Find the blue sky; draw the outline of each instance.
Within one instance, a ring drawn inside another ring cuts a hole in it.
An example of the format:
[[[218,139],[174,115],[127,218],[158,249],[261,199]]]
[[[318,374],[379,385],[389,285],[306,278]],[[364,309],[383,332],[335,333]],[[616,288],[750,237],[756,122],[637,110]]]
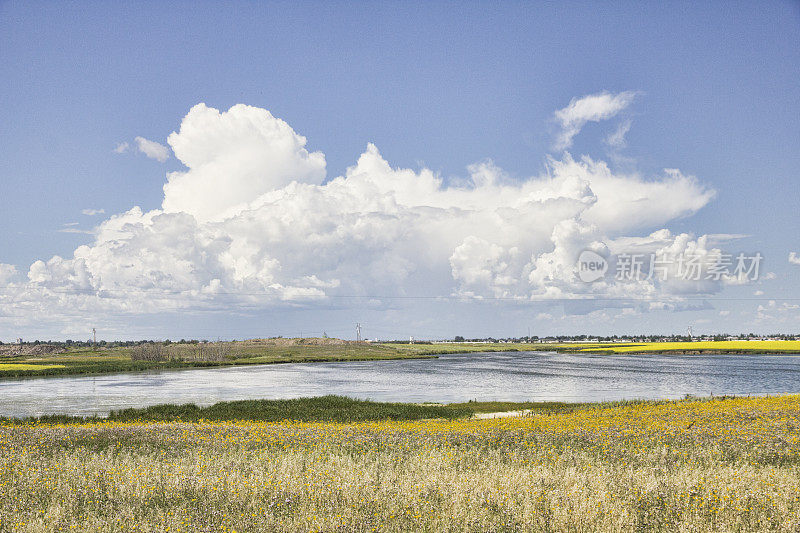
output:
[[[114,148],[139,136],[167,146],[167,138],[198,102],[223,112],[238,103],[268,110],[306,138],[308,151],[325,153],[325,183],[343,174],[373,142],[390,166],[438,172],[445,186],[465,179],[468,165],[489,159],[513,182],[548,173],[548,157],[563,157],[552,145],[560,129],[553,113],[586,94],[635,92],[625,111],[607,121],[588,122],[567,150],[576,158],[585,154],[608,163],[614,171],[653,179],[673,167],[717,193],[713,200],[686,216],[635,228],[638,236],[666,227],[673,233],[749,235],[726,246],[735,251],[760,251],[773,278],[752,286],[730,286],[711,299],[714,310],[646,313],[593,319],[561,317],[562,311],[545,306],[486,308],[490,304],[405,303],[367,309],[332,303],[272,306],[223,319],[199,310],[191,321],[163,309],[126,315],[108,326],[109,336],[203,336],[290,334],[324,327],[347,334],[355,319],[374,326],[372,335],[447,336],[457,334],[524,334],[531,324],[539,333],[574,332],[584,324],[593,332],[677,331],[696,321],[709,331],[797,331],[800,320],[790,307],[800,295],[800,268],[786,260],[790,252],[800,250],[797,181],[800,170],[800,6],[797,2],[619,3],[372,3],[70,3],[0,2],[0,199],[0,263],[15,265],[24,279],[32,263],[58,255],[69,259],[78,246],[94,243],[93,228],[112,215],[140,206],[144,212],[161,208],[166,173],[187,169],[173,154],[164,164],[133,150],[118,155]],[[44,325],[33,311],[6,303],[7,321],[0,339],[16,337],[15,331],[56,338],[80,333],[78,316]],[[624,148],[613,149],[603,140],[624,121],[631,121]],[[788,311],[757,324],[757,306],[770,307]],[[427,295],[449,295],[458,290],[445,283],[426,287]],[[101,215],[83,215],[85,209],[105,210]]]

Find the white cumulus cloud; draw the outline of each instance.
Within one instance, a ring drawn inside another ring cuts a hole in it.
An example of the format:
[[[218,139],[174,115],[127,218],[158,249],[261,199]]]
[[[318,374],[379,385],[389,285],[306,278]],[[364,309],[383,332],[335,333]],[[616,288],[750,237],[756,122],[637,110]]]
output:
[[[572,144],[573,139],[581,130],[587,122],[597,122],[611,118],[627,107],[633,100],[637,93],[630,91],[625,91],[616,94],[605,92],[584,96],[580,98],[573,98],[566,107],[555,112],[555,119],[561,125],[561,130],[555,143],[555,148],[559,150],[569,148]],[[619,138],[624,138],[624,132]]]
[[[790,252],[788,259],[789,263],[796,265],[800,265],[800,254],[799,256],[797,252]]]
[[[154,159],[163,163],[169,158],[169,148],[157,142],[138,136],[134,139],[136,143],[138,151],[151,159]]]
[[[626,284],[610,278],[590,284],[579,281],[575,262],[581,250],[590,249],[607,256],[633,244],[644,250],[692,251],[701,254],[707,267],[720,255],[705,237],[672,234],[662,226],[703,208],[715,195],[694,178],[671,169],[657,176],[613,172],[606,163],[588,158],[551,160],[545,173],[519,181],[507,180],[503,171],[488,160],[468,167],[468,176],[458,185],[447,185],[436,172],[393,167],[371,143],[344,174],[325,182],[325,156],[306,149],[306,139],[266,110],[239,104],[223,112],[200,104],[192,108],[167,142],[187,169],[167,174],[162,208],[146,212],[137,207],[110,217],[93,229],[93,243],[78,247],[71,256],[36,261],[5,297],[31,320],[99,314],[139,314],[179,308],[244,310],[284,304],[305,305],[342,296],[439,296],[524,299],[665,297],[675,299],[687,292],[715,293],[726,281],[722,279],[681,288],[674,280],[640,280]]]
[[[237,209],[256,199],[261,194],[278,189],[293,182],[299,183],[320,184],[325,177],[325,156],[320,152],[309,153],[305,148],[306,139],[298,134],[284,121],[274,117],[267,110],[239,104],[224,113],[199,103],[192,108],[183,120],[179,131],[171,134],[167,140],[176,156],[189,170],[169,174],[164,190],[163,208],[167,212],[183,212],[191,214],[198,220],[206,221],[237,213]]]

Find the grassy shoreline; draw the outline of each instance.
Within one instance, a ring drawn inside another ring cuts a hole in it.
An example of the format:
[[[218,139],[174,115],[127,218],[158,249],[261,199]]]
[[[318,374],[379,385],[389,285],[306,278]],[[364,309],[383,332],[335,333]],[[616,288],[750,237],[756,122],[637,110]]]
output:
[[[800,354],[800,341],[736,341],[673,343],[633,343],[517,344],[495,343],[377,344],[337,342],[341,344],[302,344],[319,339],[286,339],[287,344],[273,344],[244,341],[232,344],[231,354],[217,360],[193,360],[189,357],[154,361],[134,360],[131,348],[118,348],[98,350],[75,349],[60,353],[30,356],[0,356],[0,380],[56,376],[108,374],[157,370],[173,370],[289,363],[368,361],[435,358],[440,355],[464,353],[538,351],[593,355],[675,355],[760,354],[789,355]],[[189,354],[194,348],[190,345],[171,345]]]
[[[140,408],[130,408],[112,412],[107,416],[89,416],[47,415],[23,418],[0,417],[0,425],[75,424],[86,424],[105,421],[146,423],[161,422],[226,422],[249,421],[275,422],[290,421],[351,423],[363,421],[443,419],[450,420],[469,417],[479,413],[502,412],[529,410],[541,413],[561,412],[589,405],[601,405],[597,403],[578,403],[543,401],[539,402],[521,402],[475,401],[447,404],[423,404],[392,402],[379,402],[332,395],[327,396],[272,400],[243,400],[220,402],[204,407],[193,404],[163,404]],[[603,405],[627,405],[631,401],[607,403]]]
[[[133,531],[437,531],[797,531],[800,519],[800,395],[789,396],[598,404],[547,407],[526,417],[482,420],[464,417],[428,419],[363,419],[351,422],[235,420],[158,421],[108,420],[72,424],[54,423],[0,424],[0,480],[5,496],[0,502],[0,530],[33,532],[66,530]],[[474,407],[488,410],[497,407],[486,403]]]
[[[273,344],[246,341],[231,343],[230,354],[217,360],[196,360],[186,357],[163,360],[134,360],[132,348],[118,348],[95,350],[83,348],[45,355],[0,357],[0,380],[26,378],[78,375],[90,375],[165,370],[175,370],[294,363],[369,361],[434,358],[435,355],[399,350],[391,346],[348,343],[344,344]],[[187,352],[193,349],[193,345],[171,345],[175,349]]]
[[[153,362],[145,361],[101,362],[84,365],[58,366],[46,364],[38,368],[26,364],[25,368],[4,370],[0,366],[0,382],[5,379],[90,375],[125,373],[165,370],[186,370],[206,368],[242,367],[246,366],[297,363],[386,361],[390,360],[411,359],[434,359],[435,355],[416,355],[388,354],[380,356],[356,356],[348,357],[328,356],[300,356],[283,359],[216,361],[173,361]]]

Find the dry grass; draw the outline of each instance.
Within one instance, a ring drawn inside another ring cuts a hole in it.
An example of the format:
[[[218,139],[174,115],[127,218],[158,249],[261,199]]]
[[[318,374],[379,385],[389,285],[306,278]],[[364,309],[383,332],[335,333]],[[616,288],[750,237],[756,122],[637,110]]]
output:
[[[0,426],[0,531],[511,531],[796,531],[800,526],[800,395],[770,398],[599,405],[517,419],[343,423],[180,423],[158,424],[102,422],[69,426],[36,424]]]

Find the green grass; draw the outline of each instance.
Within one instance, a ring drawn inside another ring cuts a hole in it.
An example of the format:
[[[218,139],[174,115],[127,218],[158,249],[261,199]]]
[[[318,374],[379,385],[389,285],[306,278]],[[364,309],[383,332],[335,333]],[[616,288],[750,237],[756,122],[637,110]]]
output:
[[[49,415],[22,419],[0,418],[0,422],[8,424],[30,424],[34,423],[73,424],[104,419],[119,422],[218,422],[241,421],[277,422],[285,421],[346,423],[370,421],[441,419],[451,420],[465,418],[481,413],[494,413],[527,410],[543,413],[563,413],[588,407],[601,408],[613,408],[644,403],[665,403],[669,401],[653,401],[635,400],[595,403],[479,401],[445,404],[425,404],[370,401],[332,395],[317,397],[271,400],[246,400],[222,402],[203,407],[192,404],[164,404],[142,408],[132,408],[111,412],[108,417],[84,417],[61,415]]]
[[[141,409],[128,409],[112,413],[108,419],[116,421],[197,421],[201,420],[220,421],[244,420],[261,421],[280,421],[287,420],[309,422],[352,422],[382,420],[413,420],[439,418],[452,419],[465,417],[471,414],[468,409],[461,407],[418,405],[406,403],[391,403],[357,400],[339,396],[325,396],[321,397],[280,400],[256,400],[221,402],[208,407],[199,407],[193,404],[175,405],[162,405]]]
[[[179,369],[285,363],[338,362],[428,358],[432,355],[399,350],[390,345],[355,344],[335,345],[302,345],[286,346],[263,344],[246,341],[234,343],[229,356],[219,361],[172,360],[168,361],[132,361],[130,348],[118,348],[95,350],[84,348],[72,349],[64,353],[32,356],[10,356],[0,357],[0,378],[40,377],[47,376],[93,374],[120,373],[150,370]],[[169,348],[180,356],[189,358],[195,349],[194,345],[173,345]]]
[[[483,404],[435,405],[425,405],[409,403],[394,403],[352,399],[340,396],[329,395],[321,397],[275,400],[251,400],[220,402],[208,407],[200,407],[194,404],[165,404],[142,408],[133,408],[112,412],[106,420],[121,422],[169,422],[180,421],[187,422],[210,421],[219,422],[241,420],[268,422],[292,421],[313,422],[338,422],[343,423],[385,420],[455,419],[468,417],[477,411],[471,407]],[[58,415],[22,419],[0,419],[6,424],[51,423],[70,424],[96,420],[100,417],[78,417]],[[512,406],[521,404],[507,403],[507,410],[513,410]]]
[[[589,405],[623,405],[619,402],[604,404],[588,404],[557,402],[531,402],[475,401],[447,404],[424,404],[368,401],[333,395],[318,397],[275,400],[249,400],[221,402],[203,408],[194,404],[165,404],[142,408],[131,408],[112,412],[106,419],[110,421],[127,422],[167,422],[180,421],[187,422],[208,421],[219,422],[239,420],[274,422],[287,420],[309,422],[339,422],[344,423],[364,421],[393,420],[451,419],[465,418],[478,413],[502,412],[526,410],[549,412],[564,412]],[[49,415],[22,419],[0,418],[4,423],[81,423],[98,419],[102,417],[81,417],[61,415]]]

